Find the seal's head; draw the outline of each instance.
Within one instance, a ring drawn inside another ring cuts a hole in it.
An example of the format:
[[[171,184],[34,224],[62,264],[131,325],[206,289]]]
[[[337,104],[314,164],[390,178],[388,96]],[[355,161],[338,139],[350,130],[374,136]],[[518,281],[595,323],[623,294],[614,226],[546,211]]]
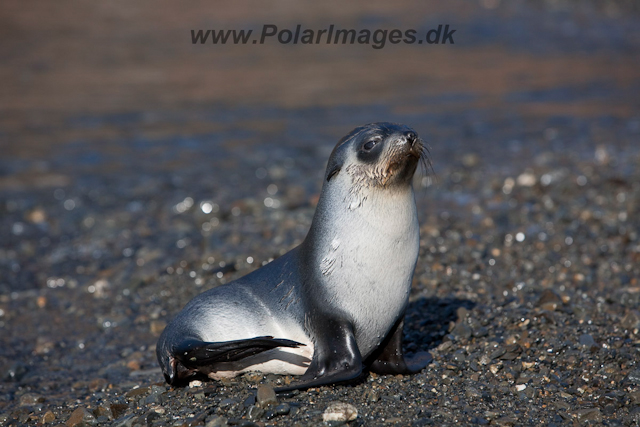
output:
[[[325,176],[326,181],[330,182],[336,175],[344,173],[350,176],[354,186],[362,188],[390,188],[396,186],[405,186],[409,185],[420,160],[427,166],[427,150],[415,131],[407,126],[399,124],[382,122],[364,125],[353,130],[339,141],[331,154]]]

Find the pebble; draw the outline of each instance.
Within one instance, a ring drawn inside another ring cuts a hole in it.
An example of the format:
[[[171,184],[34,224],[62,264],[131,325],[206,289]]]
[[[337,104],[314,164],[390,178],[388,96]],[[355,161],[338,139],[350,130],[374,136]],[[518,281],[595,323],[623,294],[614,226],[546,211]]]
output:
[[[591,335],[589,334],[584,334],[580,335],[579,340],[581,346],[590,348],[595,345],[595,341]]]
[[[103,378],[94,378],[89,384],[89,390],[94,392],[97,391],[104,391],[108,384],[107,380]]]
[[[380,398],[379,399],[379,394],[374,390],[373,390],[370,389],[365,391],[364,397],[366,400],[367,401],[373,403],[377,402]]]
[[[19,404],[21,406],[32,406],[38,403],[42,403],[46,400],[44,398],[33,393],[26,393],[21,396],[20,395]]]
[[[251,395],[243,401],[243,407],[248,408],[256,404],[256,396],[257,395],[253,394]]]
[[[265,413],[264,409],[261,408],[257,406],[250,406],[248,409],[247,413],[247,417],[251,420],[256,420],[261,418]]]
[[[461,306],[456,309],[456,315],[458,319],[458,322],[462,322],[468,318],[470,313],[468,309],[463,306]]]
[[[466,397],[471,399],[474,398],[480,398],[482,397],[482,393],[476,388],[471,386],[469,386],[465,388],[465,393]]]
[[[629,310],[621,320],[620,323],[623,328],[631,330],[636,329],[640,329],[640,311],[631,309],[633,310]]]
[[[128,404],[114,403],[109,405],[109,408],[112,414],[113,418],[117,419],[121,417],[129,408]]]
[[[463,321],[456,324],[452,331],[451,330],[451,335],[452,335],[457,338],[460,339],[468,340],[471,336],[473,332],[470,326]]]
[[[104,417],[108,419],[113,419],[113,415],[111,409],[107,407],[102,406],[98,406],[93,412],[93,414],[97,417]]]
[[[67,427],[74,427],[78,426],[96,424],[97,422],[95,417],[88,409],[80,407],[73,411],[73,412],[69,418],[66,422]]]
[[[136,417],[134,414],[132,414],[116,419],[113,423],[113,427],[132,427],[135,421],[136,421]]]
[[[519,357],[519,356],[522,352],[522,348],[517,344],[507,346],[504,350],[504,353],[500,356],[499,357],[500,360],[506,360],[510,361],[514,360]]]
[[[277,405],[274,409],[277,415],[288,415],[291,409],[290,405],[287,403],[284,403]]]
[[[536,306],[544,310],[554,311],[562,305],[562,300],[560,296],[550,289],[545,289],[541,294],[536,304]]]
[[[462,363],[466,361],[466,357],[463,350],[458,350],[453,353],[453,360],[457,363]]]
[[[496,419],[492,421],[492,424],[494,424],[498,426],[513,426],[517,424],[518,422],[517,418],[516,418],[512,416],[503,416],[501,417]]]
[[[45,424],[52,423],[54,422],[56,418],[53,412],[51,411],[46,411],[42,418],[42,423]]]
[[[489,356],[489,357],[491,360],[499,358],[504,355],[507,351],[505,347],[497,347]]]
[[[490,361],[492,360],[490,356],[485,354],[480,357],[479,361],[481,365],[487,365],[492,362]]]
[[[251,382],[256,383],[260,381],[264,378],[264,374],[263,374],[259,372],[248,372],[250,373],[246,373],[243,377],[247,380]]]
[[[214,415],[214,416],[207,418],[205,425],[207,427],[224,427],[228,425],[228,419],[222,416],[220,416]]]
[[[133,398],[141,396],[146,394],[150,391],[148,387],[140,387],[128,391],[125,395],[126,397]]]
[[[159,415],[156,411],[150,410],[152,411],[147,411],[145,414],[140,417],[139,418],[139,422],[140,421],[144,424],[149,425],[153,424],[154,421],[160,418],[160,413]]]
[[[238,400],[234,398],[227,398],[220,401],[219,406],[221,408],[225,408],[233,405],[236,403],[238,403]]]
[[[492,364],[494,365],[490,365],[489,370],[495,375],[499,372],[502,367],[502,365],[498,364]]]
[[[261,408],[265,408],[269,405],[277,405],[278,401],[274,388],[268,385],[259,385],[257,389],[256,399],[258,404]]]
[[[602,415],[599,408],[586,408],[575,411],[574,415],[580,423],[584,423],[588,421],[597,422],[602,422]]]
[[[357,419],[358,413],[356,407],[350,404],[341,402],[331,402],[327,408],[324,412],[322,416],[324,422],[336,421],[339,422],[347,422]]]
[[[640,369],[636,369],[630,372],[629,372],[627,376],[623,379],[622,384],[626,386],[627,385],[629,385],[640,386]]]

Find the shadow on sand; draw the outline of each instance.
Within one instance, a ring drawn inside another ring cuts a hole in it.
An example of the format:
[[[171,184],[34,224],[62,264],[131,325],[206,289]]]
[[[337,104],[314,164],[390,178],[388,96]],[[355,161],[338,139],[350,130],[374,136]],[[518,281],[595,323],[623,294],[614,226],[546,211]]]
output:
[[[417,353],[431,350],[441,344],[449,329],[450,322],[458,322],[458,310],[462,307],[468,310],[472,309],[476,304],[469,300],[454,298],[446,298],[422,297],[417,300],[410,303],[406,312],[404,331],[403,349],[407,353]]]

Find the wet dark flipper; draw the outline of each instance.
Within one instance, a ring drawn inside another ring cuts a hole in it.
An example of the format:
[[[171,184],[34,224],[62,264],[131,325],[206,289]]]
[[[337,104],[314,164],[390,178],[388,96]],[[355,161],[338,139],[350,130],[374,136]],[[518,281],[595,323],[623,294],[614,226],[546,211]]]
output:
[[[166,378],[171,385],[181,385],[200,376],[200,367],[209,367],[218,363],[239,361],[248,357],[279,347],[285,347],[296,348],[305,344],[285,339],[277,339],[270,336],[262,336],[248,339],[220,342],[206,342],[195,339],[186,339],[172,348],[172,359],[171,363],[172,371]]]
[[[305,345],[297,342],[285,339],[278,339],[268,336],[262,336],[249,339],[221,342],[206,342],[195,340],[185,340],[173,349],[174,357],[188,368],[196,368],[200,366],[207,366],[215,363],[239,361],[243,359],[277,347],[289,347],[294,348]]]
[[[379,374],[413,374],[419,372],[432,361],[432,357],[430,353],[426,352],[417,353],[412,359],[406,359],[402,350],[402,341],[404,321],[404,315],[394,326],[378,349],[369,360],[372,360],[368,365],[369,371]]]
[[[315,335],[319,338],[315,343],[313,358],[305,374],[301,377],[299,382],[295,382],[289,386],[275,389],[279,393],[299,389],[305,389],[357,379],[362,374],[362,358],[355,339],[351,323],[328,317],[325,321],[317,323],[322,325],[322,334]]]

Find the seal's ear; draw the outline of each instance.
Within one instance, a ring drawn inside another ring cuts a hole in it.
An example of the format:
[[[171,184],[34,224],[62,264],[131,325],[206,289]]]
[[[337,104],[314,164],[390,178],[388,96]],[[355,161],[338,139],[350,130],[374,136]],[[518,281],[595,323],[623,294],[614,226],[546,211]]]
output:
[[[325,177],[326,175],[326,181],[328,182],[340,172],[344,163],[344,154],[338,145],[333,151],[330,157],[327,167]]]
[[[327,176],[327,181],[329,181],[336,175],[340,172],[341,168],[341,166],[339,165],[335,165],[335,167],[331,169]]]
[[[348,134],[342,138],[340,140],[334,148],[331,153],[327,167],[326,180],[329,181],[340,172],[341,169],[346,160],[347,156],[346,150],[348,149],[348,144],[352,139],[356,137],[368,127],[366,126],[361,126],[353,130]]]

